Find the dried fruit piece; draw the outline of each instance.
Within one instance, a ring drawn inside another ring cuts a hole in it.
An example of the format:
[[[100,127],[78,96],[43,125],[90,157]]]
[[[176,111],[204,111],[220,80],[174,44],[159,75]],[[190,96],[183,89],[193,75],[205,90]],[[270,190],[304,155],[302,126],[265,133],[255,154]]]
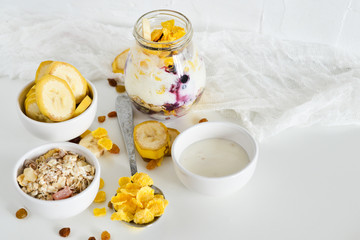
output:
[[[125,65],[130,48],[129,50],[129,48],[125,50],[117,56],[116,57],[113,62],[112,65],[112,71],[115,73],[122,73],[123,75],[124,71]]]
[[[104,180],[101,178],[100,177],[99,189],[102,189],[104,186]]]
[[[105,201],[106,199],[106,193],[103,191],[99,191],[96,196],[94,200],[95,203],[101,203]]]
[[[104,208],[94,208],[93,211],[94,216],[98,217],[103,216],[107,215],[106,214],[106,209]]]
[[[78,137],[76,137],[68,141],[70,142],[78,144],[80,142],[81,138],[79,135]]]
[[[37,84],[36,91],[36,98],[37,104],[42,114],[43,114],[47,117],[53,121],[63,121],[68,119],[72,117],[75,109],[75,98],[73,93],[71,89],[66,81],[60,78],[53,76],[47,74],[39,80]]]
[[[139,124],[135,126],[134,131],[134,138],[135,146],[139,153],[143,158],[158,159],[164,156],[167,149],[169,145],[169,137],[168,132],[166,127],[163,123],[156,121],[150,120],[152,121],[146,121]]]
[[[207,118],[203,118],[199,120],[199,123],[208,122],[208,119]]]
[[[106,120],[106,116],[99,116],[98,118],[98,122],[101,123],[102,123]]]
[[[70,228],[68,227],[64,228],[63,228],[59,230],[59,235],[62,237],[68,237],[70,233]]]
[[[116,111],[112,111],[110,112],[109,112],[107,116],[110,118],[117,117],[117,115]]]
[[[16,212],[16,218],[21,219],[23,219],[28,216],[26,215],[28,214],[26,210],[27,209],[22,208],[20,209]]]
[[[111,149],[108,151],[113,154],[118,154],[120,151],[120,149],[114,142],[113,145]]]
[[[125,86],[123,85],[118,85],[116,86],[116,90],[118,93],[122,93],[126,91]]]
[[[151,170],[157,167],[160,167],[164,157],[162,157],[158,159],[151,159],[148,163],[146,167],[149,170]]]
[[[65,199],[71,197],[73,193],[69,186],[65,186],[64,188],[57,192],[53,194],[53,199],[56,200],[60,200]]]
[[[111,201],[109,201],[108,204],[108,208],[113,209],[113,205]]]
[[[102,147],[107,150],[108,150],[112,149],[113,145],[112,141],[108,138],[106,137],[104,137],[98,140],[98,145]]]
[[[92,99],[87,95],[85,97],[76,108],[74,112],[74,116],[72,117],[75,117],[79,115],[85,111],[91,104],[92,103]]]
[[[88,240],[96,240],[96,238],[92,236],[93,237],[89,237]]]
[[[117,86],[117,81],[115,79],[109,78],[107,79],[110,86],[115,87]]]
[[[109,232],[107,231],[103,231],[101,234],[101,240],[110,240],[111,236]]]

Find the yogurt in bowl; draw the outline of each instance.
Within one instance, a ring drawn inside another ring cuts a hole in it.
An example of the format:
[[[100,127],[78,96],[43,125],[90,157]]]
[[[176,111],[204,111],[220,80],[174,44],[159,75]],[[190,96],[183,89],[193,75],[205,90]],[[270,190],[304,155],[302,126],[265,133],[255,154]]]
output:
[[[171,150],[175,171],[178,177],[183,184],[190,189],[203,194],[216,196],[229,194],[237,191],[245,185],[251,178],[255,170],[258,156],[258,145],[254,138],[243,128],[237,124],[225,122],[207,122],[198,124],[184,131],[175,139]]]

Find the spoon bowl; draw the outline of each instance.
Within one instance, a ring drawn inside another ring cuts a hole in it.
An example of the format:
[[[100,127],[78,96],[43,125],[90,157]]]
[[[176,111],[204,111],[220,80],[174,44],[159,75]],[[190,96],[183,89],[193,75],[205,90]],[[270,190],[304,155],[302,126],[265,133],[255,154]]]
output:
[[[126,94],[122,94],[117,97],[116,102],[116,107],[117,117],[128,154],[130,167],[131,177],[137,172],[137,167],[135,155],[135,149],[133,136],[133,132],[134,126],[133,119],[132,104],[130,98]],[[122,221],[133,227],[145,227],[150,225],[157,221],[161,216],[155,217],[153,221],[148,223],[142,224],[138,224],[132,221],[128,222]],[[152,185],[151,188],[154,189],[154,194],[161,194],[165,197],[162,191],[156,186]]]

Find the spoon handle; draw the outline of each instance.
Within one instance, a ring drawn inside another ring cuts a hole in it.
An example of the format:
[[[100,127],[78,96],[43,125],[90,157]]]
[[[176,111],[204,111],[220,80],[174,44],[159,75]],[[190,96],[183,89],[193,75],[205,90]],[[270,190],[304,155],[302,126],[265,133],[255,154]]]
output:
[[[133,175],[137,172],[137,168],[135,156],[135,151],[133,135],[134,124],[133,121],[133,114],[131,102],[129,98],[126,94],[122,94],[117,97],[116,102],[116,107],[115,105],[118,120],[127,151],[129,159],[131,175]]]

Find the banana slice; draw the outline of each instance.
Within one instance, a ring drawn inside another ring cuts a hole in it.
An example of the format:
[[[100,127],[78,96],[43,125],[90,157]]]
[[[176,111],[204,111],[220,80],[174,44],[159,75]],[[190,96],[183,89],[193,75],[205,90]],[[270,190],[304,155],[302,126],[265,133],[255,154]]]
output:
[[[26,98],[25,103],[25,111],[26,115],[34,120],[44,122],[52,122],[52,121],[41,113],[39,108],[36,102],[36,98],[34,97],[30,97],[32,98]]]
[[[46,116],[53,121],[63,121],[68,119],[72,117],[75,109],[75,98],[73,93],[66,81],[58,77],[47,74],[41,78],[37,84],[36,91],[36,98],[38,106],[42,114]]]
[[[112,64],[112,71],[115,73],[124,73],[125,66],[128,54],[130,49],[129,48],[125,50],[117,56],[116,57],[114,60]]]
[[[149,20],[147,18],[143,18],[142,21],[142,28],[143,38],[147,40],[151,41],[151,29]]]
[[[55,61],[51,63],[47,71],[48,74],[52,75],[65,80],[69,85],[75,97],[76,103],[80,103],[86,95],[88,86],[86,80],[81,74],[75,67],[68,63]]]
[[[49,61],[45,61],[41,62],[36,72],[35,81],[35,83],[39,81],[39,79],[43,77],[44,75],[48,73],[49,68],[50,64],[54,61],[47,60]]]
[[[171,128],[167,128],[169,136],[170,141],[168,151],[166,152],[166,156],[171,156],[171,148],[173,143],[175,139],[180,133],[177,129]]]
[[[146,121],[135,126],[134,131],[134,138],[135,146],[139,153],[143,158],[152,159],[159,159],[164,156],[169,146],[170,141],[168,132],[166,127],[163,123],[156,121]]]
[[[97,158],[103,155],[105,150],[105,149],[98,145],[98,139],[95,138],[91,135],[93,134],[87,134],[85,137],[80,140],[79,144],[84,147],[90,150]]]
[[[76,108],[74,114],[73,118],[74,117],[75,117],[81,114],[82,113],[91,105],[92,99],[87,95],[80,103]]]
[[[33,85],[30,89],[26,95],[26,97],[27,97],[32,94],[35,94],[35,86],[37,85]]]

